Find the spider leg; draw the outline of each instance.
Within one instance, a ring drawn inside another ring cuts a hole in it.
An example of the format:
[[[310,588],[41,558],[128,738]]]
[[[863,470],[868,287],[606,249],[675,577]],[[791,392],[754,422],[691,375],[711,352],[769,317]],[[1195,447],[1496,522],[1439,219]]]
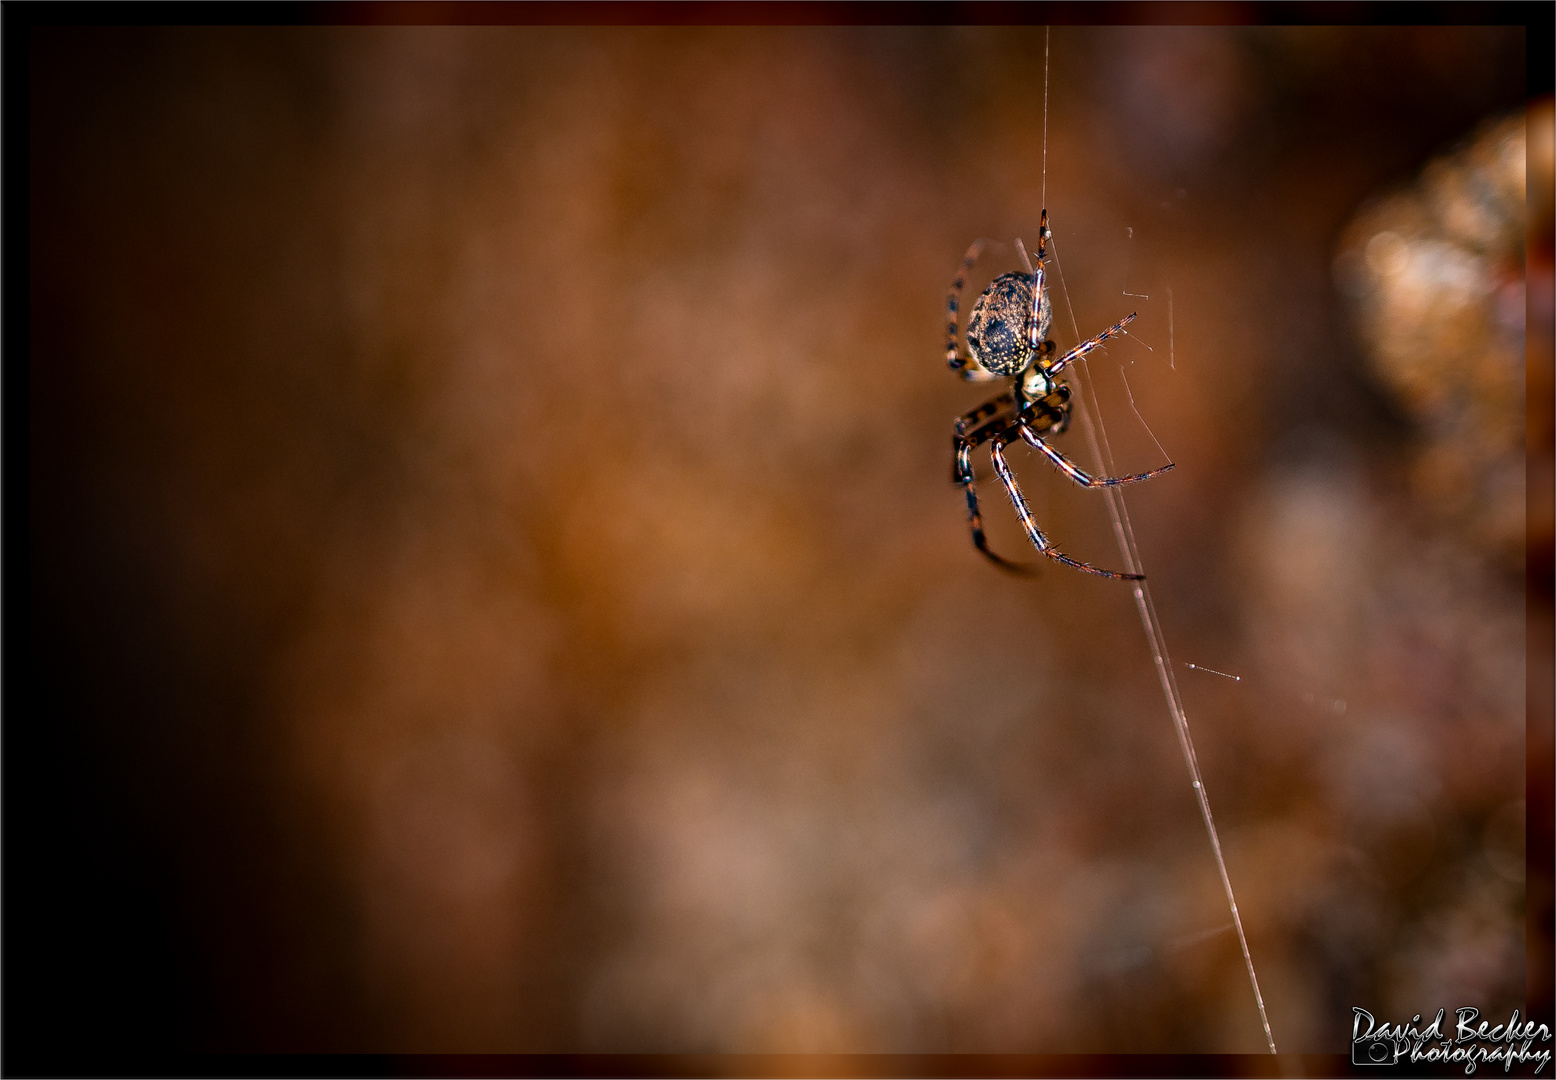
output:
[[[1073,361],[1080,359],[1109,339],[1123,333],[1126,326],[1137,317],[1137,313],[1131,313],[1119,322],[1096,336],[1079,344],[1067,352],[1057,361],[1048,367],[1047,371],[1051,378]]]
[[[1041,270],[1042,250],[1046,225],[1046,210],[1040,227],[1039,254],[1038,266],[1035,270],[1019,236],[1015,241],[1015,246],[1027,274],[1032,277],[1034,282],[1032,307],[1028,325],[1028,347],[1036,351],[1039,347],[1039,336],[1040,314],[1045,288],[1045,278]]]
[[[985,245],[984,240],[978,239],[970,246],[952,283],[948,294],[947,309],[946,359],[949,367],[959,372],[967,365],[967,359],[961,355],[958,337],[959,307],[960,297],[966,282],[967,275],[979,257]]]
[[[1057,550],[1036,525],[1002,452],[1006,440],[1002,435],[991,438],[991,457],[995,470],[1011,499],[1023,528],[1034,546],[1043,554],[1075,569],[1103,577],[1127,580],[1144,580],[1144,575],[1106,570],[1067,556]]]
[[[1034,278],[1033,303],[1029,326],[1029,345],[1034,349],[1038,348],[1038,329],[1042,302],[1045,290],[1045,276],[1042,270],[1042,265],[1046,257],[1046,245],[1049,234],[1047,210],[1043,208],[1040,220],[1036,270],[1028,269]],[[1046,354],[1051,355],[1054,347],[1052,342],[1046,342]],[[1025,251],[1022,258],[1025,262]]]
[[[998,377],[982,368],[960,350],[958,334],[960,296],[965,285],[967,275],[985,247],[985,240],[979,239],[970,246],[948,292],[947,305],[946,358],[948,366],[966,381],[987,381]]]
[[[974,446],[989,438],[988,430],[999,425],[990,425],[974,434],[971,438],[963,436],[960,432],[954,437],[953,481],[962,485],[967,503],[969,525],[973,542],[978,551],[1000,568],[1016,574],[1035,574],[1037,568],[1031,564],[1019,563],[1006,559],[991,550],[984,532],[978,497],[975,488],[975,478],[970,459],[970,453]]]
[[[958,435],[966,434],[968,430],[988,418],[996,415],[1004,408],[1013,405],[1013,395],[1011,391],[1006,391],[965,414],[955,422],[954,429]]]
[[[1144,473],[1118,477],[1094,478],[1080,469],[1038,435],[1023,421],[1018,424],[1021,438],[1041,453],[1078,485],[1089,488],[1120,485],[1142,481],[1174,469],[1174,462]]]
[[[1040,314],[1045,288],[1045,277],[1040,264],[1034,276],[1033,301],[1028,330],[1029,346],[1036,351],[1039,345],[1038,341],[1040,320]]]

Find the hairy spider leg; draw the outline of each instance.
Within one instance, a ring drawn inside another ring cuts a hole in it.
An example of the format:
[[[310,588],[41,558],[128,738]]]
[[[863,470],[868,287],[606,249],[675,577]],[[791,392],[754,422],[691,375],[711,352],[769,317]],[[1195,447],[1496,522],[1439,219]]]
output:
[[[1043,241],[1042,231],[1046,226],[1046,216],[1040,229],[1040,239],[1037,265],[1035,269],[1020,238],[1015,238],[1015,245],[1024,269],[1034,282],[1032,308],[1028,323],[1028,344],[1030,349],[1039,350],[1039,330],[1041,305],[1045,289],[1045,277],[1041,268],[1043,255],[1042,248]]]
[[[969,525],[974,545],[983,555],[1000,568],[1014,573],[1028,575],[1037,573],[1036,565],[1009,560],[992,551],[984,532],[974,472],[970,458],[971,450],[994,437],[1009,432],[1016,419],[1014,415],[998,416],[1003,410],[1014,406],[1014,395],[1008,391],[975,408],[957,420],[953,440],[953,481],[962,485],[967,503]]]
[[[1120,485],[1142,481],[1157,476],[1174,468],[1174,463],[1143,473],[1117,477],[1092,477],[1069,461],[1061,452],[1051,446],[1026,423],[1018,421],[1019,432],[1022,439],[1041,453],[1075,483],[1085,488],[1091,488]]]
[[[1042,397],[1027,399],[1023,404],[1018,418],[1036,431],[1050,431],[1054,434],[1062,434],[1067,430],[1069,422],[1068,402],[1071,395],[1068,387],[1061,382],[1051,394]],[[1051,340],[1047,345],[1052,346]]]
[[[967,275],[977,260],[985,246],[984,239],[977,239],[969,248],[948,292],[947,307],[946,358],[948,366],[966,381],[988,381],[998,377],[984,370],[961,351],[958,338],[959,310],[960,297],[966,282]]]
[[[1041,305],[1045,289],[1045,276],[1040,261],[1034,273],[1033,304],[1029,321],[1028,340],[1030,348],[1037,350],[1039,346],[1038,336],[1039,330]]]
[[[967,251],[960,268],[954,278],[949,291],[947,303],[946,359],[949,367],[960,372],[968,361],[961,354],[958,337],[960,295],[965,286],[966,278],[985,246],[985,242],[981,239],[974,241]]]
[[[975,479],[969,456],[974,444],[958,436],[953,467],[954,479],[963,486],[967,504],[969,524],[973,542],[978,551],[996,565],[1009,572],[1026,575],[1035,574],[1037,568],[1031,564],[1019,563],[1006,559],[991,550],[984,532],[978,497],[975,488]]]
[[[1041,306],[1046,285],[1046,281],[1042,266],[1046,256],[1046,242],[1049,233],[1047,211],[1043,208],[1040,220],[1036,267],[1028,265],[1027,270],[1033,277],[1034,282],[1032,310],[1029,325],[1029,346],[1035,350],[1039,347],[1038,330]],[[1046,351],[1051,354],[1053,347],[1051,341]],[[1026,253],[1022,250],[1023,263],[1026,263]],[[1019,238],[1017,242],[1018,248],[1020,244]]]
[[[1079,344],[1067,352],[1057,361],[1047,368],[1047,372],[1051,377],[1073,362],[1081,358],[1107,340],[1123,333],[1126,326],[1136,318],[1138,313],[1134,312],[1127,316],[1116,324],[1092,338]]]
[[[969,428],[989,417],[996,415],[1005,408],[1014,404],[1012,391],[1006,391],[965,414],[955,421],[954,430],[958,435],[965,434]]]
[[[1006,436],[1008,441],[1013,441],[1019,424],[1037,431],[1063,432],[1069,419],[1064,404],[1068,399],[1068,390],[1062,386],[1054,395],[1023,402],[1018,412],[1006,412],[1016,407],[1014,391],[1006,391],[958,418],[954,425],[953,448],[956,453],[953,460],[952,480],[956,483],[967,482],[964,478],[974,476],[970,464],[965,463],[967,452],[998,436]]]
[[[1006,439],[1002,436],[996,436],[990,440],[991,457],[995,470],[1013,503],[1018,517],[1031,542],[1042,554],[1077,570],[1108,578],[1128,580],[1144,580],[1144,575],[1106,570],[1067,556],[1057,550],[1036,525],[1002,452]]]

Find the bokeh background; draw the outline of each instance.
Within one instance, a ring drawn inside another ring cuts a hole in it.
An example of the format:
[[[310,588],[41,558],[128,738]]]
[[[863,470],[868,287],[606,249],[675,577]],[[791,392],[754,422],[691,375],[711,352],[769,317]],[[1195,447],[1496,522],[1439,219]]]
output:
[[[7,1048],[563,1052],[1261,1052],[1264,1037],[1130,589],[1055,566],[1015,579],[977,558],[949,472],[951,419],[987,396],[945,372],[940,334],[946,286],[972,238],[996,239],[971,288],[1016,265],[1010,242],[1052,212],[1061,347],[1139,310],[1131,335],[1089,362],[1095,400],[1119,470],[1177,469],[1126,493],[1280,1049],[1347,1053],[1353,1004],[1396,1020],[1470,1004],[1501,1018],[1525,1003],[1527,920],[1525,853],[1526,651],[1527,606],[1549,597],[1549,511],[1526,518],[1525,317],[1549,358],[1551,120],[1543,101],[1525,137],[1525,33],[1515,28],[885,28],[379,27],[30,30],[28,678],[42,693],[6,714]],[[1012,459],[1042,525],[1075,557],[1120,566],[1103,502],[1018,450]],[[1023,555],[1010,508],[985,476],[986,517],[997,549]],[[1549,447],[1549,359],[1532,367],[1530,442]],[[1526,260],[1525,161],[1545,216]],[[1060,443],[1090,468],[1081,436]]]

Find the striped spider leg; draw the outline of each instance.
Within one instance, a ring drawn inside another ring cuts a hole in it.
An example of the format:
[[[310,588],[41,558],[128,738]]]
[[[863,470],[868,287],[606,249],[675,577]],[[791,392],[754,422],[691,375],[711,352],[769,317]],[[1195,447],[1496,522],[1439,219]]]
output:
[[[963,485],[972,539],[978,551],[1002,569],[1021,574],[1036,573],[1035,565],[1007,560],[990,549],[984,530],[970,454],[973,448],[1010,429],[1011,417],[1006,416],[976,427],[979,421],[993,417],[1012,406],[1012,395],[1008,391],[957,419],[953,441],[953,459],[952,480]]]
[[[989,442],[991,462],[1013,505],[1025,533],[1040,553],[1072,568],[1103,577],[1127,580],[1143,580],[1143,575],[1110,571],[1060,553],[1037,525],[1003,452],[1005,446],[1022,439],[1040,450],[1062,472],[1081,487],[1096,488],[1139,482],[1172,469],[1172,464],[1149,472],[1122,477],[1094,478],[1085,473],[1037,434],[1038,430],[1061,432],[1068,423],[1069,389],[1061,384],[1054,392],[1017,413],[1012,393],[1006,392],[958,419],[953,440],[953,480],[963,486],[968,510],[969,525],[975,547],[999,567],[1020,573],[1031,573],[1034,567],[1006,559],[990,549],[984,532],[970,454],[975,447]]]
[[[965,381],[990,381],[998,376],[986,370],[961,349],[959,339],[959,310],[960,298],[968,274],[986,246],[986,241],[980,238],[971,244],[951,285],[947,299],[947,333],[946,360],[949,367]]]
[[[1022,440],[1042,454],[1071,481],[1092,490],[1147,480],[1173,469],[1172,463],[1148,472],[1118,477],[1091,477],[1046,441],[1044,433],[1059,435],[1068,427],[1071,392],[1056,376],[1068,365],[1081,359],[1109,339],[1123,333],[1135,312],[1053,361],[1056,345],[1047,338],[1052,312],[1043,270],[1048,234],[1046,210],[1040,225],[1035,267],[1018,238],[1016,245],[1026,273],[1009,273],[996,278],[975,303],[968,319],[965,354],[958,341],[958,302],[968,274],[985,245],[981,239],[970,247],[947,295],[947,364],[966,381],[1011,378],[1011,387],[958,419],[953,432],[953,481],[963,486],[974,547],[1001,568],[1028,574],[1034,567],[1005,559],[990,550],[983,527],[970,454],[987,441],[994,470],[1008,494],[1027,537],[1041,554],[1080,571],[1114,579],[1143,580],[1143,575],[1106,570],[1062,554],[1037,526],[1003,453],[1005,446]]]

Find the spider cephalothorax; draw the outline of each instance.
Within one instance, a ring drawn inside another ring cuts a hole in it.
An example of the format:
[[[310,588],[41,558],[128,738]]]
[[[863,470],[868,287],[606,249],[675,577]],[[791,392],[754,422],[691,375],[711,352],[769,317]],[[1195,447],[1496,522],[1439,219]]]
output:
[[[1043,434],[1059,435],[1068,427],[1071,391],[1057,376],[1064,368],[1123,331],[1135,313],[1054,360],[1055,343],[1047,337],[1053,313],[1043,266],[1049,234],[1045,209],[1040,224],[1036,263],[1031,265],[1019,238],[1015,244],[1027,271],[999,275],[978,298],[968,318],[965,356],[958,343],[958,307],[967,274],[983,250],[982,240],[971,245],[948,295],[947,363],[969,382],[1009,378],[1012,384],[1002,393],[956,420],[953,438],[953,480],[964,487],[973,539],[978,550],[1004,569],[1025,570],[990,551],[984,535],[970,456],[971,450],[987,441],[995,472],[1008,493],[1027,536],[1040,553],[1079,570],[1106,577],[1140,580],[1143,575],[1105,570],[1059,553],[1037,526],[1002,452],[1004,447],[1019,438],[1044,455],[1072,481],[1089,489],[1141,481],[1173,469],[1172,463],[1146,473],[1120,477],[1091,478],[1045,441]]]

